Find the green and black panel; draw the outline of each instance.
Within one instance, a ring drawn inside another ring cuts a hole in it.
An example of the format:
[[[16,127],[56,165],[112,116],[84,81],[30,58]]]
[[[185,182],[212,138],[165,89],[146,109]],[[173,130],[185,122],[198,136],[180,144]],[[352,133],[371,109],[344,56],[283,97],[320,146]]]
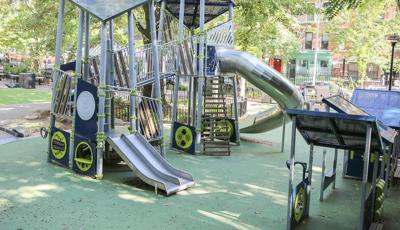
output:
[[[96,143],[86,138],[75,135],[74,146],[74,152],[73,165],[72,169],[77,173],[89,176],[94,177],[96,173]]]
[[[70,134],[67,132],[57,128],[53,128],[51,132],[50,146],[49,155],[49,161],[65,167],[68,167],[69,157]]]
[[[97,87],[85,81],[78,79],[77,88],[76,116],[75,117],[75,133],[90,140],[94,141],[96,140],[97,126],[97,116],[96,116],[98,109],[97,105],[98,105]]]
[[[196,135],[195,128],[191,126],[176,122],[173,125],[173,130],[172,147],[181,151],[183,151],[191,154],[195,154],[195,137]]]
[[[299,225],[302,221],[302,220],[308,216],[308,207],[309,203],[307,199],[308,195],[308,188],[309,184],[308,179],[307,177],[306,179],[302,181],[293,189],[292,196],[292,214],[291,219],[292,225],[291,223],[292,228],[294,228]]]

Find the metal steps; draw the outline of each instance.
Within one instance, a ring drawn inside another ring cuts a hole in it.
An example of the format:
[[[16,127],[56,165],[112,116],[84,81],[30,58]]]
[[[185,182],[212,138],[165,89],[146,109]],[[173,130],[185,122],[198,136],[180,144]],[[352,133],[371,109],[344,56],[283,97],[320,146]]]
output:
[[[205,88],[203,92],[204,101],[203,122],[203,128],[202,135],[204,150],[204,155],[219,156],[229,156],[231,151],[230,150],[230,141],[225,98],[223,90],[224,81],[223,77],[210,77],[206,79],[206,83]]]

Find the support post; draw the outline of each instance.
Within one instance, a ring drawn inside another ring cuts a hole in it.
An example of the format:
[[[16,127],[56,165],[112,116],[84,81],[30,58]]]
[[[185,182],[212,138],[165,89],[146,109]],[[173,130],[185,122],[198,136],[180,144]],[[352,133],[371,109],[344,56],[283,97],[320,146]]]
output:
[[[55,60],[55,68],[60,68],[62,51],[62,45],[63,25],[65,9],[65,0],[60,0],[59,2],[58,17],[57,32],[56,39]],[[54,100],[55,96],[56,85],[58,81],[58,72],[56,75],[54,71],[53,75],[52,90],[51,110],[50,125],[48,144],[49,156],[50,156],[51,141],[52,135],[52,130],[55,126],[56,118],[53,109],[55,105],[55,104]],[[50,161],[50,157],[48,157],[48,161]]]
[[[89,64],[90,46],[90,14],[88,13],[86,13],[85,22],[85,49],[84,58],[84,71],[83,80],[88,81],[89,76],[90,62]]]
[[[129,74],[130,84],[129,86],[131,90],[130,97],[130,131],[133,133],[137,131],[136,128],[136,124],[137,120],[136,115],[136,99],[137,101],[136,95],[137,85],[136,87],[137,82],[136,61],[135,49],[134,28],[134,19],[133,15],[131,11],[129,11],[128,14],[128,39],[129,71],[130,69]]]
[[[159,23],[158,38],[158,42],[161,44],[163,41],[164,37],[164,28],[165,18],[166,4],[166,0],[162,0],[161,4],[160,13]]]
[[[326,149],[323,150],[322,167],[321,181],[320,194],[320,200],[322,203],[324,196],[323,198],[324,192],[325,175],[326,165]]]
[[[282,119],[283,119],[282,130],[281,146],[281,151],[283,154],[284,150],[285,139],[286,125],[286,119],[285,114]]]
[[[161,155],[165,158],[166,157],[165,152],[165,144],[163,126],[163,117],[161,93],[160,83],[159,62],[159,57],[156,27],[155,11],[154,0],[151,0],[149,4],[150,4],[150,16],[151,38],[152,42],[153,60],[154,83],[155,89],[155,96],[157,99],[157,109],[159,117],[160,127],[160,132],[161,144],[160,151]]]
[[[198,70],[199,68],[198,79],[198,90],[197,94],[198,94],[197,100],[198,100],[197,109],[197,113],[196,136],[196,140],[195,145],[196,153],[200,153],[201,139],[202,116],[203,95],[202,97],[203,89],[203,85],[205,76],[204,71],[205,60],[204,49],[205,49],[204,45],[204,34],[205,12],[205,0],[200,0],[200,25],[199,54],[198,52],[199,65]]]
[[[306,211],[308,217],[309,215],[309,211],[311,203],[311,188],[312,184],[313,166],[313,160],[314,148],[314,144],[311,143],[310,145],[309,160],[308,176],[309,184],[309,190],[305,192],[307,192],[307,202]]]
[[[370,156],[370,148],[371,140],[372,128],[370,124],[367,127],[366,137],[366,141],[364,157],[363,174],[361,188],[361,197],[360,202],[361,200],[360,209],[359,230],[364,230],[364,224],[365,214],[364,216],[365,205],[367,190],[368,172]]]
[[[70,138],[69,159],[69,165],[72,167],[74,156],[74,151],[75,122],[77,110],[76,111],[77,103],[77,86],[78,80],[82,75],[82,57],[83,41],[84,23],[85,13],[83,9],[81,9],[79,15],[78,33],[77,42],[76,62],[75,69],[75,74],[73,79],[74,91],[73,111],[74,110],[72,117],[72,121]]]
[[[375,210],[375,198],[376,184],[378,172],[379,159],[379,155],[378,152],[375,152],[374,155],[373,174],[371,187],[372,195],[373,204],[371,208],[371,216],[373,216],[373,210]]]
[[[174,134],[173,124],[176,122],[177,118],[177,108],[179,92],[180,74],[180,67],[182,62],[182,58],[179,54],[181,52],[178,52],[178,54],[176,69],[175,80],[173,98],[172,118],[172,122],[170,140],[171,148],[172,146],[172,142]],[[181,50],[184,37],[184,27],[183,29],[184,24],[185,4],[185,0],[180,0],[179,16],[178,31],[178,40],[179,50],[180,48]]]
[[[110,20],[109,30],[110,42],[110,50],[111,54],[110,65],[110,80],[109,84],[112,85],[114,85],[115,79],[115,66],[113,54],[115,46],[114,48],[115,41],[114,36],[114,25],[113,20]]]
[[[234,96],[233,94],[234,100],[234,109],[235,123],[236,139],[235,141],[237,145],[240,145],[240,136],[239,119],[238,102],[238,95],[237,88],[238,90],[237,83],[237,77],[235,76],[232,78],[233,82],[233,90]]]
[[[294,169],[296,140],[296,117],[292,117],[292,125],[291,144],[291,148],[289,162],[290,162],[289,175],[289,180],[288,199],[287,219],[287,230],[291,230],[292,228],[291,223],[291,219],[293,212],[292,206],[293,202],[293,187]]]
[[[391,157],[391,152],[394,150],[392,149],[394,148],[390,147],[388,152],[385,151],[382,157],[382,167],[384,167],[384,172],[385,170],[384,176],[381,178],[385,180],[384,193],[386,198],[387,196],[388,198],[389,192],[388,194],[389,178],[391,175],[390,171],[391,169],[391,165],[390,161]]]
[[[101,46],[100,69],[101,67],[100,74],[100,79],[98,89],[99,100],[98,113],[98,121],[97,144],[97,161],[96,174],[96,178],[101,179],[103,176],[103,158],[105,143],[104,144],[105,135],[104,131],[105,115],[105,106],[106,86],[105,84],[107,72],[107,23],[103,21],[101,31]]]
[[[335,149],[334,158],[333,167],[333,171],[335,175],[334,181],[332,183],[332,189],[336,189],[336,181],[337,165],[338,149]]]

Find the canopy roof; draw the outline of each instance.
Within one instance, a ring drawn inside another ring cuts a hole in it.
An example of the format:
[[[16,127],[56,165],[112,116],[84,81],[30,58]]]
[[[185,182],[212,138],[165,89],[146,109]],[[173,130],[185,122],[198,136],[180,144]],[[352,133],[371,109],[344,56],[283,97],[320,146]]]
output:
[[[205,23],[206,23],[221,15],[229,10],[229,4],[234,4],[233,0],[205,0]],[[199,5],[201,0],[185,0],[185,11],[184,24],[189,28],[198,28],[200,24],[200,9]],[[179,17],[180,0],[166,0],[166,8],[171,14],[177,18]]]
[[[148,2],[150,0],[69,0],[74,4],[88,12],[98,18],[102,21],[107,21],[131,10]]]
[[[326,104],[337,112],[342,113],[357,115],[370,116],[370,114],[369,114],[349,101],[342,97],[338,95],[337,96],[333,96],[326,98],[325,98],[321,101]],[[384,124],[383,122],[379,120],[378,122],[379,130],[381,135],[387,143],[388,142],[393,143],[397,133],[394,129],[392,129]]]
[[[332,113],[312,111],[288,109],[287,114],[292,117],[296,117],[296,126],[299,131],[308,144],[313,144],[317,146],[327,147],[340,149],[364,151],[366,144],[366,131],[369,124],[372,128],[372,131],[370,147],[371,147],[370,152],[378,152],[383,154],[384,150],[381,136],[376,118],[372,116],[351,115],[339,113]]]
[[[356,105],[365,111],[369,114],[377,117],[381,121],[387,125],[393,128],[400,129],[400,92],[396,91],[379,90],[359,89],[355,89],[353,93],[352,99],[352,103]]]

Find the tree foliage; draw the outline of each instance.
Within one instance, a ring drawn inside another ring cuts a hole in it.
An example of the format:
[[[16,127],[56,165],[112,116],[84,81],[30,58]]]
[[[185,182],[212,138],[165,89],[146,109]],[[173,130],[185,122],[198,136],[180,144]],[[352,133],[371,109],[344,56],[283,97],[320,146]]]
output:
[[[336,43],[337,47],[334,53],[342,53],[343,57],[349,61],[353,61],[357,62],[359,74],[363,80],[366,80],[368,63],[373,63],[379,65],[381,69],[386,69],[390,59],[390,44],[387,40],[387,35],[398,32],[400,28],[399,17],[386,18],[385,15],[389,9],[396,9],[396,4],[393,0],[371,1],[366,0],[357,4],[357,9],[352,8],[343,10],[332,19],[328,24],[327,32],[329,32],[331,41]]]
[[[252,1],[244,0],[237,0],[235,13],[236,33],[236,44],[242,49],[250,52],[259,56],[267,56],[272,57],[277,56],[288,59],[301,49],[299,34],[303,29],[299,23],[296,16],[311,12],[315,9],[304,1],[296,0],[282,0],[278,1],[272,0],[256,0]]]

